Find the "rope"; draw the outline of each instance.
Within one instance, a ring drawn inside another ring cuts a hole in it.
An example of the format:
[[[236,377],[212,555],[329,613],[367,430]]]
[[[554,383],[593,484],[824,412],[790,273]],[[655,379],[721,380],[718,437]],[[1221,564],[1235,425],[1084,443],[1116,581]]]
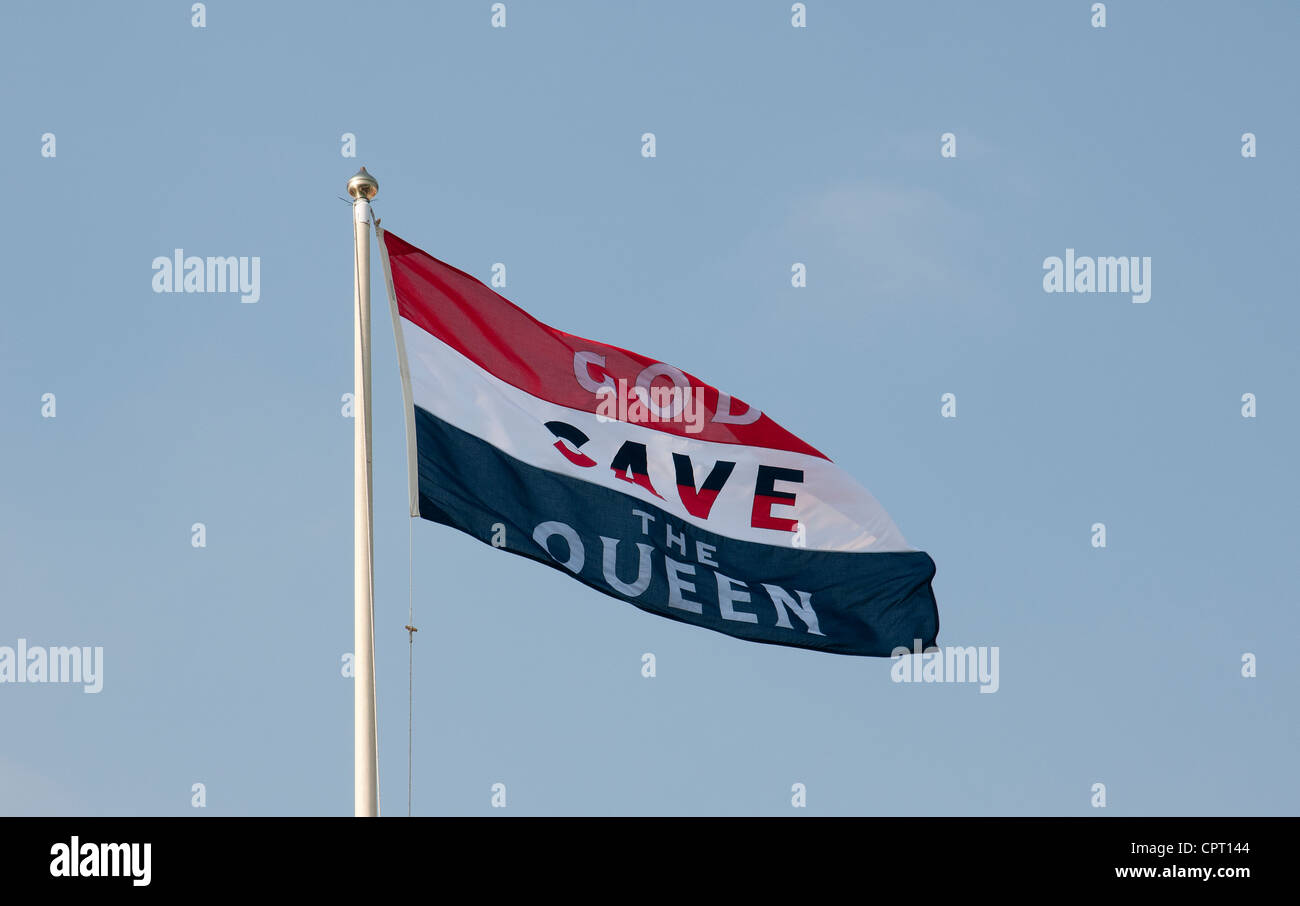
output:
[[[419,630],[414,627],[413,612],[413,531],[414,517],[410,517],[408,524],[408,623],[404,628],[408,631],[409,645],[408,662],[409,666],[408,681],[408,817],[412,816],[413,787],[412,783],[413,721],[413,646],[414,634]]]

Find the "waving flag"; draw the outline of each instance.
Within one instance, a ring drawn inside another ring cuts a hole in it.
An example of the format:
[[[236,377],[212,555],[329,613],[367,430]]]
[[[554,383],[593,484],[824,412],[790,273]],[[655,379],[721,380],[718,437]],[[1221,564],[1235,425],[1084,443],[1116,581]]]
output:
[[[870,494],[819,452],[757,409],[670,365],[623,349],[564,333],[541,323],[478,281],[384,230],[379,231],[406,397],[412,515],[449,525],[494,546],[537,560],[645,611],[753,641],[857,655],[889,656],[895,648],[933,645],[939,628],[931,557],[908,547],[895,524]]]

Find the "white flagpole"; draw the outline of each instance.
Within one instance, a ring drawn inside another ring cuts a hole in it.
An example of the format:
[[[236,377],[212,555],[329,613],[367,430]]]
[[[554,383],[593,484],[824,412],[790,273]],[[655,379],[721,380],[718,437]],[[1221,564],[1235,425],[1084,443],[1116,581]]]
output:
[[[377,193],[378,182],[362,167],[348,182],[348,191],[353,200],[355,263],[354,430],[354,816],[375,818],[379,813],[377,743],[373,627],[373,536],[370,366],[371,362],[370,275],[370,227],[373,217],[369,202]]]

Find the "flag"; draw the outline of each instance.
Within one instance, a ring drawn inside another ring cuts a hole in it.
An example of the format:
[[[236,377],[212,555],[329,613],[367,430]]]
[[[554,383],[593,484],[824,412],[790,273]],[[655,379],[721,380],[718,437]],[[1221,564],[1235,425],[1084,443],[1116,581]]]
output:
[[[855,655],[890,656],[896,648],[931,647],[937,637],[938,615],[931,584],[936,568],[928,554],[910,548],[880,503],[828,458],[759,410],[664,362],[550,328],[468,275],[382,229],[379,233],[405,395],[412,515],[443,523],[503,550],[536,560],[642,610],[747,640]]]

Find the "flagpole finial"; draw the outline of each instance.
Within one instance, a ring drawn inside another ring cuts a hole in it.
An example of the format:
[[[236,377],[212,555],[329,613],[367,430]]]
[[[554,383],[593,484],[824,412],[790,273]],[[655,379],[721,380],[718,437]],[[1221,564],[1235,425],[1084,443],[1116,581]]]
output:
[[[358,172],[349,179],[347,186],[349,194],[353,199],[363,198],[368,201],[374,198],[378,191],[378,181],[362,166]]]

